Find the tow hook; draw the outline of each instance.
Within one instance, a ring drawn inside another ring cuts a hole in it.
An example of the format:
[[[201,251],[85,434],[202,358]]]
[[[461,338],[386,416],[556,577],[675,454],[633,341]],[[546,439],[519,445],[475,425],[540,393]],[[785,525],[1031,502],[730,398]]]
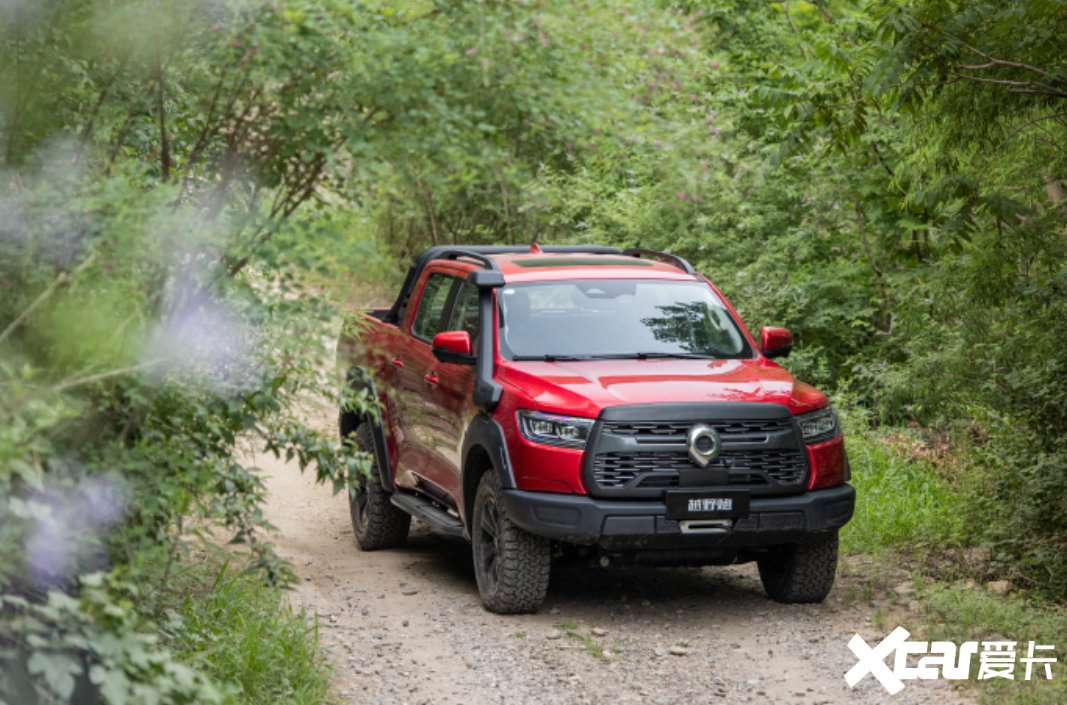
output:
[[[732,529],[734,521],[731,519],[703,519],[697,520],[680,521],[679,525],[680,529],[683,534],[706,534],[727,533]]]

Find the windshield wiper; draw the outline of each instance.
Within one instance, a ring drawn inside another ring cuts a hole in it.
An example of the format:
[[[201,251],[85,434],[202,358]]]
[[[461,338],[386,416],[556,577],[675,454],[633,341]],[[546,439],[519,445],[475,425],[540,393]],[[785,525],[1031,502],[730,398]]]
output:
[[[653,359],[687,359],[716,360],[721,358],[713,355],[705,355],[692,353],[676,352],[635,352],[631,353],[607,354],[591,356],[597,359],[636,359],[640,360]]]
[[[636,359],[640,360],[655,359],[682,359],[715,360],[723,359],[718,356],[679,352],[634,352],[630,353],[595,354],[587,355],[552,354],[538,355],[517,355],[511,358],[515,361],[538,361],[555,362],[601,360],[624,359]]]
[[[572,361],[586,361],[594,358],[587,356],[580,356],[561,354],[547,354],[543,355],[517,355],[513,357],[513,361],[544,361],[549,362]]]

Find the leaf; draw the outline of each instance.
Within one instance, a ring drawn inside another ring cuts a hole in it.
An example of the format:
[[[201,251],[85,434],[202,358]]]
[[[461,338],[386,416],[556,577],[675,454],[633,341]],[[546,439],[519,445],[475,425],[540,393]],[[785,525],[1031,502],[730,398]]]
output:
[[[73,657],[59,653],[50,653],[38,650],[33,652],[27,661],[27,670],[31,675],[42,676],[47,684],[48,688],[63,700],[69,699],[73,693],[75,686],[75,676],[81,673],[81,667]]]

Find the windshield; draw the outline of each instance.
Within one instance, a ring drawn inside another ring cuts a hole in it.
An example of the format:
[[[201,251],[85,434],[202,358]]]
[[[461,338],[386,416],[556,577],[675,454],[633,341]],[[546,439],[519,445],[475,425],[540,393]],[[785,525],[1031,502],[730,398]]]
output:
[[[719,298],[709,286],[701,282],[683,282],[655,280],[573,280],[508,285],[499,291],[501,336],[500,353],[506,359],[517,360],[635,358],[751,358],[753,353],[744,335]]]

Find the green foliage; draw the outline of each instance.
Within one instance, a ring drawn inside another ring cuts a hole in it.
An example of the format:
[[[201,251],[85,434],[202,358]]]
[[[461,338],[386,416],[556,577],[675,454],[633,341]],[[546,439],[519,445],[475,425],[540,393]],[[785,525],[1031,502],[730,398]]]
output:
[[[77,616],[109,639],[150,639],[161,597],[192,539],[222,531],[247,547],[260,576],[273,583],[291,576],[264,538],[263,483],[256,469],[235,461],[238,443],[294,459],[339,492],[367,465],[362,454],[343,453],[336,440],[302,425],[296,405],[311,395],[358,412],[373,409],[372,399],[353,397],[330,372],[325,346],[337,315],[331,298],[300,285],[305,281],[329,282],[344,267],[360,270],[370,258],[351,250],[349,204],[373,202],[391,220],[404,195],[425,206],[431,239],[454,218],[477,212],[475,233],[538,228],[524,184],[535,173],[572,173],[600,139],[609,146],[636,144],[642,154],[661,146],[645,132],[665,126],[658,103],[685,94],[692,75],[689,22],[647,1],[622,10],[609,1],[587,3],[580,12],[563,0],[534,3],[459,1],[396,4],[373,0],[191,3],[180,0],[47,0],[0,5],[0,142],[3,146],[0,203],[0,460],[0,593],[14,628],[1,639],[22,702],[70,700],[63,664],[91,663],[90,699],[116,678],[161,698],[175,688],[164,650],[149,650],[161,665],[136,670],[62,637],[61,621]],[[99,621],[88,608],[83,575],[108,571],[99,599],[146,621]],[[70,616],[39,609],[67,593]],[[198,676],[180,687],[214,695]],[[388,255],[366,270],[377,274],[393,265]],[[221,604],[189,603],[188,617]],[[234,671],[256,669],[234,651]],[[50,692],[49,675],[61,679],[63,692]]]
[[[960,642],[995,638],[1017,641],[1016,648],[1020,655],[1025,655],[1031,641],[1038,645],[1052,645],[1059,663],[1052,664],[1052,680],[1046,679],[1042,665],[1036,665],[1029,681],[1025,680],[1025,665],[1018,664],[1013,681],[997,678],[978,681],[980,703],[1014,705],[1054,705],[1067,699],[1067,682],[1062,676],[1061,645],[1067,641],[1067,616],[1062,608],[1036,601],[1013,597],[1007,600],[982,590],[959,585],[947,586],[934,584],[925,587],[921,592],[925,613],[922,626],[925,632],[924,639]]]
[[[1039,594],[1060,597],[1067,577],[1063,554],[1063,539],[1067,506],[1064,490],[1066,480],[1063,445],[1057,444],[1050,451],[1048,442],[1039,437],[1032,424],[1002,417],[986,409],[973,409],[976,418],[989,435],[988,441],[973,445],[972,452],[976,466],[970,479],[968,496],[970,511],[983,525],[982,543],[993,549],[1000,570],[1020,584],[1036,588]],[[1038,529],[1021,533],[1021,527]]]
[[[18,692],[17,703],[67,701],[72,697],[65,675],[59,691],[51,690],[58,669],[72,663],[89,670],[72,672],[84,699],[97,692],[109,702],[208,702],[213,695],[207,680],[173,664],[166,652],[156,649],[151,624],[135,618],[169,579],[147,568],[185,552],[188,538],[217,527],[249,546],[265,579],[277,583],[291,574],[264,539],[263,486],[258,472],[233,460],[239,438],[272,453],[292,455],[339,491],[365,466],[365,457],[342,453],[336,441],[297,423],[295,404],[308,394],[323,394],[335,404],[369,408],[367,399],[352,399],[321,372],[330,356],[317,343],[326,336],[329,311],[321,297],[269,291],[274,277],[252,272],[216,283],[192,261],[160,262],[149,243],[159,238],[157,219],[169,220],[169,189],[141,191],[117,177],[78,184],[78,193],[54,195],[54,182],[26,175],[8,213],[28,225],[3,244],[14,255],[0,266],[0,272],[15,295],[3,301],[5,329],[0,435],[0,524],[3,534],[0,586],[4,596],[6,666],[1,692]],[[100,234],[77,239],[77,266],[54,260],[59,232],[34,209],[96,225]],[[113,579],[94,587],[90,601],[85,572],[110,569]],[[142,584],[142,589],[123,598],[128,583]]]
[[[590,180],[612,173],[607,189],[614,191],[623,179],[618,163],[621,155],[631,163],[644,159],[663,161],[681,127],[665,114],[675,102],[686,101],[697,111],[700,62],[692,18],[644,0],[623,7],[611,2],[585,2],[577,13],[571,3],[506,4],[506,11],[488,2],[481,13],[501,12],[501,29],[487,34],[482,20],[472,26],[465,60],[479,69],[476,79],[498,95],[487,114],[496,123],[477,163],[469,166],[469,158],[457,160],[448,150],[412,148],[406,158],[390,163],[389,177],[375,184],[381,197],[372,227],[375,235],[403,262],[424,245],[452,242],[520,242],[572,236],[574,223],[553,212],[562,199],[555,185],[567,177],[587,174]],[[699,173],[699,156],[677,148],[668,158],[685,160]],[[593,233],[580,233],[588,241]]]
[[[3,595],[0,613],[0,692],[6,701],[13,703],[95,701],[100,698],[109,703],[222,703],[223,694],[198,672],[179,662],[165,649],[161,648],[155,635],[143,633],[147,626],[128,600],[115,600],[115,592],[130,594],[131,586],[111,583],[102,573],[82,575],[78,597],[72,597],[60,591],[50,590],[45,599],[32,601],[12,595]]]
[[[967,517],[963,511],[963,497],[940,479],[933,467],[908,458],[894,444],[893,439],[860,431],[848,436],[847,447],[852,473],[852,480],[857,492],[857,504],[855,516],[842,532],[843,549],[851,553],[876,553],[884,549],[901,547],[952,548],[967,543],[966,521]]]
[[[967,502],[981,513],[982,540],[998,549],[998,555],[1051,593],[1063,597],[1065,534],[1061,520],[1067,467],[1067,449],[1061,437],[1067,391],[1063,384],[1067,245],[1063,237],[1063,179],[1067,171],[1067,91],[1066,38],[1056,29],[1067,17],[1067,2],[1038,0],[1002,3],[914,1],[855,3],[864,13],[810,36],[812,60],[779,64],[774,73],[777,81],[757,92],[788,135],[777,152],[779,161],[822,144],[843,152],[840,157],[825,153],[824,160],[840,161],[864,153],[875,180],[864,174],[853,189],[858,232],[876,279],[884,334],[876,350],[883,365],[856,365],[848,386],[854,391],[865,390],[879,419],[944,425],[978,423],[986,436],[974,450],[983,479]]]

